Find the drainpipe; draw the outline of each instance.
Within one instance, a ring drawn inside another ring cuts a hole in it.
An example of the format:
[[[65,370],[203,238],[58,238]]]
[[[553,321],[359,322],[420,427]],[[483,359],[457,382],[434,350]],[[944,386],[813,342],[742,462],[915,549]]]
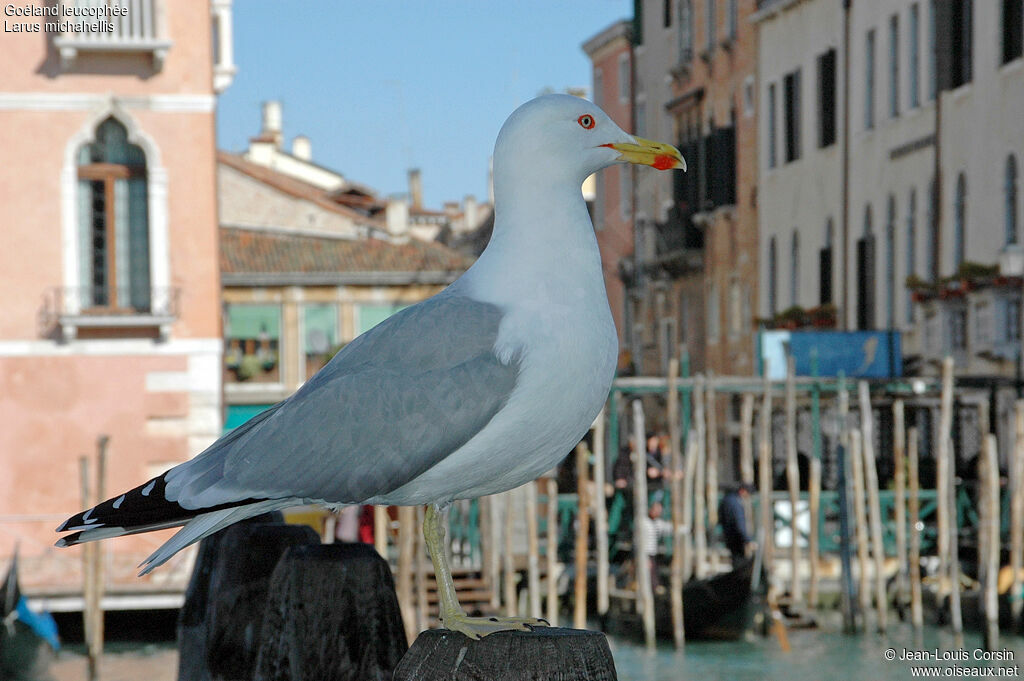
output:
[[[849,310],[849,202],[850,98],[850,20],[852,0],[843,0],[843,29],[844,33],[843,46],[843,136],[841,182],[841,222],[842,246],[841,315],[839,321],[841,330],[848,330]]]

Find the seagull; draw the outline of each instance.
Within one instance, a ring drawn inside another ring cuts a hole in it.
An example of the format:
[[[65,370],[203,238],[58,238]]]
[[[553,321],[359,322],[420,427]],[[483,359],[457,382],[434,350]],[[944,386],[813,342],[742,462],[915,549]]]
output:
[[[527,483],[554,467],[585,435],[607,398],[616,367],[617,337],[605,289],[598,244],[581,188],[586,177],[617,162],[645,165],[664,170],[686,166],[677,148],[627,134],[593,103],[570,95],[545,95],[516,108],[500,130],[494,150],[494,229],[488,247],[463,275],[437,295],[397,313],[352,341],[294,394],[221,437],[202,453],[137,487],[66,520],[57,547],[177,526],[184,526],[139,566],[147,573],[190,544],[247,517],[300,504],[427,505],[422,528],[439,586],[441,624],[475,639],[500,630],[522,630],[546,623],[531,618],[469,618],[458,602],[443,548],[443,511],[451,501],[500,493]]]

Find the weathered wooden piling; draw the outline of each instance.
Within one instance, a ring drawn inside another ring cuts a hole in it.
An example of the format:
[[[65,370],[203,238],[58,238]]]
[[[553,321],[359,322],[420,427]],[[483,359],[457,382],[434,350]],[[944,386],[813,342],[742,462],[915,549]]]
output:
[[[408,641],[412,641],[417,633],[416,624],[416,611],[413,588],[413,564],[415,551],[416,535],[418,528],[415,522],[415,509],[410,506],[400,506],[398,510],[399,532],[399,551],[396,590],[402,612],[402,617],[405,627]]]
[[[754,394],[746,392],[742,395],[740,430],[740,474],[742,483],[752,490],[755,484],[754,474],[752,429],[754,408]],[[749,494],[744,500],[745,517],[747,521],[747,531],[749,536],[755,536],[756,532],[751,498]]]
[[[866,508],[865,509],[864,466],[861,431],[857,429],[852,429],[850,435],[852,479],[853,477],[855,524],[859,573],[858,592],[861,612],[865,613],[870,609],[871,601],[871,595],[869,581],[869,539]]]
[[[697,374],[694,386],[694,421],[697,432],[697,446],[696,467],[694,481],[694,522],[692,526],[695,545],[694,560],[694,575],[698,578],[704,578],[707,562],[707,518],[706,505],[708,501],[706,491],[706,443],[707,439],[705,415],[705,387],[703,375]]]
[[[884,548],[882,530],[877,466],[874,452],[873,417],[867,381],[861,381],[858,386],[863,434],[862,448],[864,471],[864,482],[868,497],[872,551],[874,566],[875,600],[877,612],[877,626],[880,633],[887,629],[887,602],[885,588],[884,559]]]
[[[763,361],[763,387],[759,441],[759,488],[761,524],[761,550],[763,558],[763,567],[770,585],[773,572],[774,538],[774,512],[772,494],[772,456],[771,433],[772,409],[772,389],[769,370],[770,362],[766,357]]]
[[[959,556],[959,520],[956,512],[955,489],[954,481],[955,477],[955,467],[953,459],[953,446],[951,438],[947,438],[946,450],[949,454],[950,459],[947,463],[947,487],[945,491],[950,517],[950,538],[949,542],[951,587],[950,598],[951,624],[954,635],[955,646],[963,647],[963,628],[961,598],[961,587]]]
[[[802,601],[802,590],[800,574],[800,558],[798,514],[800,487],[796,435],[796,402],[795,379],[795,358],[789,354],[787,363],[785,398],[786,473],[790,504],[790,523],[791,537],[790,556],[791,568],[790,599],[796,605]]]
[[[906,601],[907,593],[907,549],[906,520],[906,497],[905,492],[906,486],[905,441],[906,443],[904,405],[903,400],[895,400],[893,404],[894,436],[893,450],[895,503],[894,516],[896,535],[897,567],[896,598],[901,608]]]
[[[524,502],[527,528],[527,579],[529,603],[529,616],[535,618],[543,617],[541,602],[539,551],[539,544],[537,490],[538,481],[530,481],[525,486]]]
[[[707,439],[706,470],[705,474],[707,514],[707,527],[712,533],[718,524],[718,461],[719,457],[717,415],[717,403],[714,378],[709,376],[706,386]],[[709,552],[709,572],[714,575],[717,571],[717,560],[718,552],[712,548]]]
[[[606,459],[605,430],[605,412],[603,407],[593,426],[594,467],[594,514],[597,579],[597,614],[603,617],[609,610],[609,581],[610,569],[609,558],[608,513],[605,501],[605,490],[607,479],[605,463]],[[549,620],[553,626],[555,621]]]
[[[699,448],[697,441],[697,430],[691,429],[688,434],[686,455],[684,464],[685,468],[682,481],[682,526],[685,530],[681,545],[682,553],[682,580],[684,584],[693,574],[693,560],[694,554],[692,530],[693,524],[693,510],[694,482]]]
[[[204,539],[201,544],[178,624],[179,648],[178,680],[183,681],[203,681],[208,679],[243,680],[253,679],[271,580],[276,564],[288,549],[302,545],[319,545],[319,537],[311,527],[272,522],[264,516],[254,521],[238,523]]]
[[[648,513],[648,494],[646,476],[647,463],[646,458],[645,421],[642,403],[638,398],[632,402],[635,446],[638,454],[635,462],[634,499],[634,524],[633,541],[634,563],[636,567],[637,587],[637,603],[642,619],[646,647],[653,648],[655,644],[655,619],[650,557],[647,555],[646,534],[643,529]]]
[[[588,480],[589,474],[588,452],[584,443],[579,443],[576,449],[577,499],[578,503],[575,554],[574,612],[573,622],[576,629],[582,629],[586,626],[587,610],[587,573],[590,517],[589,519]]]
[[[909,567],[911,610],[911,620],[915,629],[919,631],[923,628],[923,615],[920,564],[921,536],[923,526],[920,520],[919,480],[918,431],[916,427],[910,429],[908,436],[908,461],[909,493],[908,508],[910,520]]]
[[[503,598],[506,616],[513,617],[518,614],[518,597],[516,589],[517,576],[514,563],[514,541],[513,536],[515,524],[514,522],[515,516],[514,490],[509,490],[503,494],[504,520],[503,582]]]
[[[986,538],[984,555],[979,555],[978,560],[985,565],[984,578],[982,585],[983,607],[985,619],[985,628],[983,633],[984,645],[987,650],[994,651],[998,645],[999,629],[998,580],[1000,545],[1000,498],[997,439],[995,435],[989,433],[984,440],[981,460],[980,483],[986,490],[979,526],[979,535],[984,534]]]
[[[408,648],[389,564],[369,545],[358,543],[338,543],[330,545],[307,545],[290,547],[279,560],[270,580],[262,631],[257,635],[258,655],[253,676],[235,677],[262,681],[351,681],[389,678]]]
[[[683,522],[682,478],[683,470],[682,457],[680,449],[680,431],[677,380],[679,366],[678,359],[672,358],[669,365],[668,386],[666,414],[668,424],[670,453],[669,478],[671,498],[671,512],[673,551],[670,578],[670,602],[674,644],[678,650],[684,646],[683,600],[683,568],[684,552],[682,548],[686,531]]]
[[[556,573],[559,528],[558,523],[558,502],[557,479],[549,476],[546,480],[545,494],[547,498],[546,511],[546,521],[547,525],[546,538],[546,617],[551,626],[558,626],[559,608]]]
[[[429,608],[428,599],[427,576],[426,571],[429,562],[425,542],[416,541],[414,555],[415,607],[415,618],[414,626],[418,632],[428,627]],[[422,528],[425,512],[425,506],[415,506],[415,528]],[[450,546],[449,542],[445,542],[446,551]],[[450,565],[450,554],[447,558]]]
[[[1019,626],[1023,600],[1022,598],[1020,572],[1024,563],[1024,399],[1015,402],[1015,440],[1011,456],[1009,489],[1011,509],[1010,536],[1011,541],[1010,554],[1011,579],[1010,596],[1012,619],[1015,628]]]
[[[388,507],[384,506],[373,506],[374,533],[374,545],[379,554],[386,560],[388,559],[388,539],[390,519],[388,515]]]
[[[820,519],[821,464],[820,458],[812,457],[810,462],[809,481],[809,497],[810,531],[808,553],[808,559],[810,570],[808,596],[808,603],[813,608],[817,608],[819,603],[819,565],[820,549],[819,545]]]
[[[476,681],[482,679],[493,681],[519,681],[525,679],[557,679],[561,681],[614,681],[617,677],[613,659],[604,634],[599,632],[551,627],[541,627],[529,632],[500,632],[489,635],[478,641],[472,641],[461,634],[445,630],[428,630],[420,634],[395,671],[393,681]]]

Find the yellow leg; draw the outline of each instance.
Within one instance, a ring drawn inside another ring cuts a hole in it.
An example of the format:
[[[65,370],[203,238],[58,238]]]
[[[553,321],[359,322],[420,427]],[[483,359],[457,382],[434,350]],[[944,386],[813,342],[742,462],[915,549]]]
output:
[[[469,617],[459,603],[451,573],[445,556],[444,545],[445,532],[442,513],[436,504],[428,504],[425,511],[423,525],[423,532],[428,552],[433,564],[439,597],[439,619],[445,628],[462,633],[468,637],[477,640],[491,633],[508,630],[528,631],[537,626],[549,626],[545,620],[532,618]]]

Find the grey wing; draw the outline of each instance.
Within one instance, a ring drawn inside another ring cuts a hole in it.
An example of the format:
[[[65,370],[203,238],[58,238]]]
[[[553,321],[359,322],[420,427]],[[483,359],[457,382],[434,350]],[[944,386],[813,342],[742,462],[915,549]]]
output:
[[[398,313],[353,341],[294,395],[275,407],[274,413],[219,448],[222,440],[191,462],[168,474],[168,492],[185,507],[204,507],[240,499],[294,497],[340,503],[361,501],[400,488],[453,452],[483,428],[500,409],[515,386],[518,362],[502,363],[493,351],[502,315],[498,307],[460,296],[442,294]]]

